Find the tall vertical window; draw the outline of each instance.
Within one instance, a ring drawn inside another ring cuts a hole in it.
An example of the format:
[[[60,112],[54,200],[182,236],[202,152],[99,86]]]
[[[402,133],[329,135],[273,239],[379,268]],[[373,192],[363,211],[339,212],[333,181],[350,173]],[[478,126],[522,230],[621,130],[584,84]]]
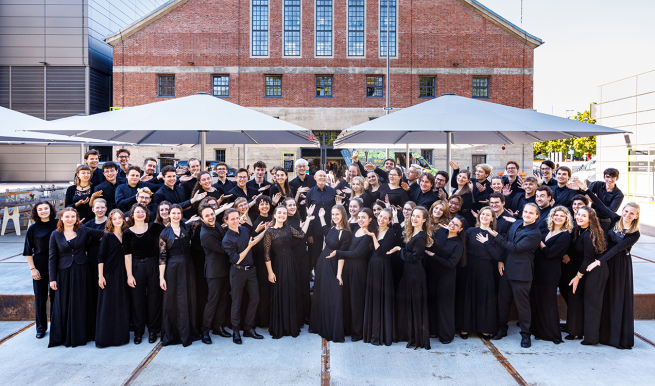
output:
[[[220,76],[213,76],[213,95],[219,97],[229,97],[229,75],[222,75]]]
[[[316,97],[333,97],[332,92],[333,76],[316,76]]]
[[[423,98],[424,97],[428,98],[435,97],[435,77],[419,77],[419,97]]]
[[[348,56],[364,56],[364,41],[365,33],[364,29],[365,5],[364,0],[348,0]]]
[[[226,150],[224,149],[215,149],[215,160],[219,162],[226,162]]]
[[[472,94],[473,98],[488,98],[489,96],[488,77],[473,77],[473,87]]]
[[[333,1],[331,0],[316,0],[316,56],[332,56],[333,54],[332,46],[333,34],[333,7],[332,9]]]
[[[282,76],[265,76],[265,97],[281,97],[282,95],[281,82],[282,84]]]
[[[383,97],[383,76],[366,76],[366,97]]]
[[[396,9],[396,0],[380,0],[380,56],[387,57],[387,12],[389,21],[388,26],[389,56],[396,56],[396,30],[397,26]],[[388,1],[388,7],[386,6]]]
[[[301,40],[300,29],[301,19],[300,0],[284,0],[284,56],[300,56],[301,48]]]
[[[175,79],[174,75],[160,75],[158,78],[158,96],[175,97]]]
[[[252,0],[252,50],[251,52],[252,56],[268,56],[269,52],[268,47],[269,11],[268,6],[268,0]]]

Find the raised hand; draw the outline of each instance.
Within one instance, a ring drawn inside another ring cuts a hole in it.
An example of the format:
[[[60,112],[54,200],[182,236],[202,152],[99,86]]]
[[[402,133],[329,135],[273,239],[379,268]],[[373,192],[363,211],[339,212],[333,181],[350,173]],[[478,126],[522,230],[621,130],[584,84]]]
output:
[[[347,194],[351,194],[352,192],[352,190],[351,189],[346,187],[346,188],[343,189],[342,192]]]
[[[320,207],[322,208],[320,208],[318,213],[319,217],[324,217],[326,212],[324,208]]]
[[[478,212],[472,209],[471,208],[471,212],[474,217],[474,218],[478,218]]]
[[[89,202],[90,198],[91,197],[87,197],[87,198],[83,200],[79,200],[75,205],[77,208],[77,206],[85,204]]]
[[[476,186],[478,190],[478,191],[482,192],[486,189],[484,185],[479,182],[476,182]]]
[[[273,205],[277,205],[282,196],[282,194],[283,193],[279,192],[275,194],[272,200]]]
[[[349,158],[355,163],[359,162],[358,161],[358,153],[353,153],[353,155]]]
[[[494,237],[495,237],[499,234],[497,232],[491,229],[487,229],[487,232]]]
[[[94,199],[100,196],[102,196],[102,190],[98,190],[100,191],[97,191],[91,195],[91,198]]]
[[[405,182],[403,182],[402,181],[401,186],[404,190],[409,191],[410,189],[409,185]]]
[[[306,211],[308,217],[312,216],[312,215],[314,211],[316,206],[314,205],[316,204],[312,204]]]
[[[261,192],[265,191],[269,189],[270,185],[269,185],[262,187],[257,190],[260,192]]]
[[[441,200],[446,200],[446,194],[444,190],[440,189],[439,188],[439,192],[438,195]]]
[[[460,168],[459,162],[450,160],[449,165],[455,170],[461,169]]]
[[[192,179],[193,178],[195,178],[191,175],[186,175],[184,176],[183,176],[179,178],[180,182],[186,182]]]
[[[504,196],[508,196],[511,195],[512,192],[511,187],[509,184],[506,184],[503,188],[501,192]]]
[[[297,192],[304,193],[308,192],[310,188],[308,187],[302,187],[297,190],[299,191]]]
[[[365,169],[368,171],[373,170],[375,170],[376,167],[370,162],[369,163],[365,165]]]
[[[335,198],[336,205],[337,204],[342,204],[343,201],[345,197],[343,196],[336,195]]]
[[[191,200],[191,203],[194,203],[200,201],[204,198],[205,198],[207,194],[208,193],[200,190],[198,190],[195,194]]]
[[[140,179],[141,182],[146,182],[152,179],[154,177],[151,175],[144,174]]]
[[[507,216],[503,216],[504,219],[509,222],[514,223],[517,219],[515,217]]]
[[[391,205],[390,204],[389,197],[388,195],[385,195],[385,205],[388,209]]]
[[[231,195],[221,195],[221,196],[217,202],[217,204],[219,204],[223,201],[228,199],[229,198],[233,196]]]

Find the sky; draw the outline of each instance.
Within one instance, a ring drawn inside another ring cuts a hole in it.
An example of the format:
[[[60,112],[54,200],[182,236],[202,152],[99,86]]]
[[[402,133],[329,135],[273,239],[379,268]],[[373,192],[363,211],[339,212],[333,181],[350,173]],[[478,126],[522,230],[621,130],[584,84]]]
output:
[[[575,115],[570,110],[581,111],[588,110],[590,102],[598,102],[598,86],[655,69],[655,0],[523,0],[523,29],[545,42],[535,50],[533,107],[540,112],[560,116]],[[515,25],[521,27],[521,0],[477,0]]]

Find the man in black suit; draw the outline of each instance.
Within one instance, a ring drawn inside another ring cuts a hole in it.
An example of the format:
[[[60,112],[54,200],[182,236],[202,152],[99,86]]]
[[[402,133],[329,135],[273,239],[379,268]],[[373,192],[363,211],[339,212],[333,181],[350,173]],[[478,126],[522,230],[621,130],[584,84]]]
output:
[[[120,184],[117,180],[118,165],[112,161],[107,161],[102,167],[103,176],[105,180],[97,185],[92,185],[92,192],[95,193],[99,191],[102,192],[101,197],[106,200],[107,208],[107,214],[109,214],[112,210],[116,208],[115,193],[117,186]],[[89,203],[90,206],[93,207],[93,196]]]
[[[202,220],[200,235],[201,245],[205,252],[205,275],[208,285],[208,299],[203,313],[202,334],[202,343],[211,344],[210,332],[213,328],[217,335],[228,338],[232,336],[223,328],[228,324],[225,319],[228,302],[228,295],[230,291],[229,276],[230,265],[222,243],[226,230],[216,223],[216,216],[213,208],[207,204],[201,204],[199,208],[199,214]]]
[[[163,201],[167,201],[173,204],[178,204],[185,210],[190,208],[194,203],[203,199],[206,195],[206,193],[197,192],[195,196],[190,198],[187,197],[186,192],[184,188],[176,184],[177,180],[176,168],[170,165],[163,168],[161,173],[164,179],[164,184],[153,196],[153,202],[158,206]]]
[[[504,262],[499,262],[499,270],[501,277],[498,299],[498,332],[491,337],[495,340],[500,340],[507,335],[509,314],[512,301],[514,298],[518,312],[522,338],[520,347],[527,348],[531,346],[530,336],[531,314],[530,300],[529,295],[533,278],[534,252],[540,246],[541,234],[536,222],[539,217],[539,209],[535,203],[529,203],[524,206],[522,216],[523,220],[517,220],[511,227],[506,238],[494,231],[488,231],[507,252]]]
[[[218,180],[213,186],[218,190],[224,195],[228,195],[230,190],[237,186],[235,182],[227,178],[228,166],[223,162],[219,162],[216,167],[216,172],[218,176]]]

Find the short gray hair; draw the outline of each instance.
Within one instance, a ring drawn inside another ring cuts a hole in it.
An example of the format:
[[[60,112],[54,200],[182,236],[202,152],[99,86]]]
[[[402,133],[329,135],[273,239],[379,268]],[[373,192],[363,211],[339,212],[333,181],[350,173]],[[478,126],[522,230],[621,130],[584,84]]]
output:
[[[295,160],[295,168],[296,168],[301,165],[309,166],[308,165],[308,161],[302,158]]]

